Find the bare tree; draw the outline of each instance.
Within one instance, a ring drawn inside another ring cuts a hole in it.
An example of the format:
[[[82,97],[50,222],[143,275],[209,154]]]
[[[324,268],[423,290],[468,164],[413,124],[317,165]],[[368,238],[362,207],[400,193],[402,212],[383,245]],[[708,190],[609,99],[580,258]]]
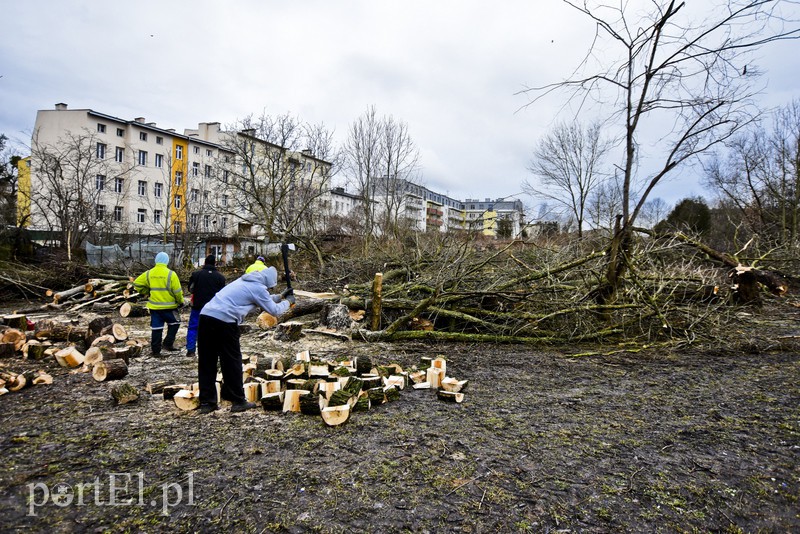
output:
[[[602,184],[604,177],[600,168],[603,159],[610,148],[610,144],[601,138],[601,127],[599,123],[592,124],[584,130],[582,126],[576,123],[568,124],[563,123],[558,125],[539,142],[534,150],[533,158],[528,167],[529,171],[539,178],[539,184],[526,180],[523,184],[523,190],[532,196],[543,197],[562,207],[563,214],[571,217],[575,221],[578,237],[582,236],[588,202],[595,189]]]
[[[230,218],[263,228],[269,240],[275,242],[282,236],[305,231],[304,224],[329,187],[333,164],[322,157],[336,157],[331,134],[323,125],[309,125],[288,114],[275,117],[263,114],[259,117],[250,116],[231,126],[223,142],[224,148],[234,156],[217,171],[218,195],[227,195],[227,202],[218,201],[217,207]]]
[[[656,197],[644,203],[642,208],[640,218],[645,228],[652,228],[661,221],[664,220],[670,211],[669,205],[660,197]]]
[[[60,242],[71,260],[73,250],[79,246],[99,220],[103,220],[105,216],[105,205],[101,199],[111,172],[106,145],[98,141],[95,134],[88,131],[74,133],[69,132],[53,143],[39,142],[38,134],[34,133],[31,150],[32,172],[42,183],[33,183],[29,191],[23,192],[37,218],[31,220],[32,225],[60,233]]]
[[[674,0],[653,0],[644,12],[639,3],[610,4],[605,2],[563,0],[570,6],[596,24],[596,35],[586,57],[574,75],[564,81],[524,90],[534,102],[553,91],[566,90],[584,106],[596,102],[612,112],[606,125],[619,125],[624,153],[621,161],[622,179],[622,213],[610,247],[609,261],[604,284],[596,294],[599,301],[613,300],[626,271],[624,257],[629,250],[634,222],[653,189],[676,167],[733,136],[754,119],[757,71],[752,53],[764,44],[780,40],[799,38],[797,21],[787,18],[796,3],[776,0],[727,0],[706,6],[708,15],[705,19]],[[653,153],[642,153],[641,138],[645,129],[662,133]],[[656,163],[655,171],[645,176],[637,176],[637,162],[646,159]],[[640,194],[636,194],[639,183],[643,186]]]
[[[369,247],[370,239],[378,230],[384,234],[397,236],[401,226],[402,209],[408,187],[415,182],[418,165],[418,150],[411,137],[406,123],[390,116],[378,117],[375,106],[371,106],[351,124],[344,150],[346,165],[350,180],[360,198],[360,205],[363,211],[364,240],[365,248]]]

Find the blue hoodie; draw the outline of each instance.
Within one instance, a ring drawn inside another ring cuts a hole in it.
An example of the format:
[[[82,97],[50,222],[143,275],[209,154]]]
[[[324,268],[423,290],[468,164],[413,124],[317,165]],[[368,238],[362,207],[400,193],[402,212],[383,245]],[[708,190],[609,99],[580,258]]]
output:
[[[268,289],[277,286],[277,272],[274,266],[260,271],[256,271],[246,274],[223,288],[203,308],[200,315],[210,316],[224,322],[241,324],[248,313],[259,307],[276,317],[280,316],[289,309],[291,303],[282,300],[280,295],[271,295]]]

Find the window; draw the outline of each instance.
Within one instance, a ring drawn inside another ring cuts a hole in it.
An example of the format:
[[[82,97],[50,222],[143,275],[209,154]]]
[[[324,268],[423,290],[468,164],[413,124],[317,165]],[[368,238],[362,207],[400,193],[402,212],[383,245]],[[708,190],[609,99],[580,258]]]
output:
[[[228,205],[228,195],[226,194],[225,193],[222,197],[222,205],[223,207],[227,207]]]
[[[231,162],[230,161],[230,156],[226,155],[224,158],[224,161],[227,163]]]
[[[192,189],[191,192],[190,199],[192,202],[196,202],[198,200],[199,194],[199,190],[197,189]]]
[[[140,132],[139,135],[140,140],[146,142],[148,138],[148,134],[145,132]]]
[[[96,217],[97,221],[102,221],[105,215],[105,206],[103,205],[98,204],[97,206],[96,204]]]
[[[163,145],[163,137],[159,136],[157,136],[156,139],[156,144],[159,145]]]
[[[124,133],[124,129],[120,128],[117,128],[116,131],[116,135],[119,137],[124,137],[125,131]]]
[[[208,191],[204,191],[203,194],[203,198],[204,202],[208,202],[209,197],[209,193]]]
[[[146,151],[140,150],[138,153],[138,161],[139,165],[144,166],[148,165],[147,164],[147,155],[148,155]]]
[[[155,157],[155,167],[160,168],[162,168],[163,164],[163,155],[161,154],[156,154]]]
[[[154,224],[159,224],[161,223],[162,215],[162,210],[154,210],[154,218],[153,220]]]
[[[194,146],[196,147],[193,147],[194,154],[199,154],[200,152],[200,148],[198,146]]]
[[[154,184],[154,197],[158,198],[162,197],[163,188],[163,184],[159,182]]]
[[[175,185],[178,187],[182,185],[183,179],[183,175],[182,171],[176,171],[175,174]]]
[[[221,230],[223,230],[224,231],[227,227],[227,217],[222,217],[221,220]]]
[[[198,177],[200,164],[196,162],[194,162],[192,168],[192,176]]]
[[[107,145],[103,143],[97,143],[96,150],[97,158],[100,159],[104,159],[105,157],[106,149]]]
[[[211,176],[212,169],[211,165],[205,165],[204,168],[204,174],[206,178],[210,178]]]
[[[212,157],[213,155],[213,151],[210,149],[206,149],[206,156],[208,157]]]
[[[124,160],[124,148],[122,147],[116,147],[115,150],[115,161],[121,164]]]
[[[114,192],[117,193],[122,193],[124,188],[124,178],[118,177],[116,177],[114,183]]]
[[[182,226],[180,221],[174,221],[173,225],[173,229],[174,233],[181,233],[182,229]]]
[[[203,226],[204,230],[208,231],[210,226],[210,215],[204,215],[203,220]]]
[[[100,191],[104,190],[105,184],[105,178],[107,178],[103,175],[98,174],[97,176],[96,174],[96,190]]]
[[[123,207],[119,206],[115,206],[114,209],[114,216],[113,214],[114,221],[119,222],[123,221],[122,220],[123,212]]]
[[[182,160],[183,158],[183,146],[181,145],[176,145],[175,150],[175,156],[177,160]]]
[[[104,124],[98,123],[97,126],[97,132],[100,133],[106,133],[106,125]]]
[[[175,209],[180,209],[182,205],[182,196],[180,195],[175,195],[174,204]]]
[[[143,224],[146,220],[147,210],[140,207],[137,211],[137,220],[136,218],[137,223]]]
[[[146,196],[147,192],[147,182],[143,180],[139,180],[138,183],[138,195],[141,196]]]
[[[229,179],[229,172],[228,170],[224,170],[223,173],[223,177],[222,179],[223,183],[227,184]]]
[[[197,229],[198,225],[199,215],[197,214],[191,214],[190,217],[190,227],[194,229]]]

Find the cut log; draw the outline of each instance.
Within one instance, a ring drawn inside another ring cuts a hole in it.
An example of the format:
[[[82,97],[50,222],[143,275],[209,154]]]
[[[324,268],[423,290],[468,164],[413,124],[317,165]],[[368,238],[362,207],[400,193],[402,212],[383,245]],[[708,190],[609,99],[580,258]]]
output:
[[[271,393],[281,392],[281,380],[267,380],[264,384],[263,390],[265,391],[264,395]]]
[[[297,322],[287,322],[277,325],[274,337],[275,340],[280,341],[294,342],[299,340],[302,336],[303,323]]]
[[[128,335],[127,331],[123,325],[116,323],[111,326],[111,330],[110,334],[114,336],[117,341],[125,341],[128,339]]]
[[[262,406],[265,411],[279,411],[283,409],[284,403],[284,392],[272,392],[268,393],[261,398],[261,402]]]
[[[300,412],[306,415],[319,415],[321,411],[319,397],[319,395],[311,392],[307,394],[300,396],[299,400],[300,406]]]
[[[372,388],[366,391],[368,395],[372,406],[383,404],[386,400],[384,389],[382,387]]]
[[[441,386],[441,381],[445,376],[444,370],[434,367],[430,367],[427,371],[426,381],[430,383],[432,388],[437,388]]]
[[[283,412],[300,412],[300,402],[299,400],[301,396],[310,393],[309,391],[305,390],[296,389],[294,390],[286,390],[284,393],[284,397]]]
[[[16,354],[16,344],[11,342],[0,342],[0,358],[13,358]]]
[[[332,394],[337,390],[340,389],[340,384],[338,381],[332,382],[323,381],[318,383],[318,391],[325,396],[326,399],[329,399]]]
[[[386,400],[386,402],[390,402],[398,400],[400,397],[400,391],[398,387],[393,385],[388,385],[383,388]]]
[[[321,416],[326,425],[331,426],[337,426],[347,422],[350,416],[350,405],[348,404],[338,406],[329,406],[321,410]]]
[[[50,374],[40,371],[33,380],[33,385],[48,385],[53,383],[53,378]]]
[[[153,382],[148,382],[145,387],[146,391],[151,394],[156,394],[163,393],[164,388],[168,386],[175,385],[175,381],[167,379],[168,380],[161,380]]]
[[[410,373],[409,377],[414,384],[418,384],[427,381],[427,373],[424,371],[416,371],[411,373]]]
[[[85,293],[84,289],[84,285],[80,285],[63,291],[52,294],[53,300],[56,303],[62,302],[68,299],[77,295],[81,295]]]
[[[357,401],[353,407],[352,411],[369,411],[371,408],[371,403],[367,394],[365,394],[358,397]]]
[[[244,394],[247,401],[252,402],[257,402],[261,399],[262,395],[262,386],[260,382],[251,382],[243,385],[244,390]]]
[[[188,389],[190,387],[186,384],[176,384],[172,385],[167,385],[163,387],[162,392],[164,400],[169,400],[173,399],[176,394],[180,391]]]
[[[357,374],[362,375],[369,374],[372,367],[372,362],[369,356],[358,356],[356,360],[356,368]]]
[[[53,345],[49,342],[41,342],[35,339],[31,339],[25,344],[27,345],[23,348],[27,358],[33,360],[40,360],[45,357],[45,351]]]
[[[352,324],[352,320],[349,313],[349,309],[346,305],[329,302],[326,302],[320,314],[320,323],[325,326],[337,330],[347,330],[351,328]]]
[[[428,382],[420,382],[413,384],[412,388],[416,390],[425,389],[431,389],[431,384]]]
[[[128,365],[121,359],[113,359],[115,360],[101,361],[94,365],[92,372],[93,377],[96,381],[101,382],[120,379],[125,377],[128,373]]]
[[[21,330],[16,328],[8,328],[3,331],[0,337],[0,342],[5,343],[12,343],[15,347],[15,351],[20,351],[23,347],[27,341],[25,330]]]
[[[101,316],[93,319],[87,324],[86,341],[87,344],[91,345],[94,340],[102,334],[104,328],[113,324],[113,322],[110,317]]]
[[[308,372],[310,377],[323,378],[327,378],[329,375],[329,367],[327,363],[316,360],[310,362]]]
[[[22,314],[11,314],[3,316],[3,323],[11,328],[19,330],[25,332],[28,328],[28,323],[26,315]]]
[[[189,411],[197,409],[200,403],[199,393],[191,390],[183,389],[174,394],[173,400],[176,406],[183,411]]]
[[[121,317],[132,318],[143,317],[149,315],[149,310],[144,306],[130,302],[126,302],[121,305],[119,309],[119,313]]]
[[[131,403],[139,399],[139,391],[127,382],[124,382],[111,388],[111,394],[114,399],[119,405]]]
[[[464,393],[452,392],[441,389],[437,391],[437,396],[441,401],[460,403],[464,400]]]
[[[110,346],[116,343],[116,338],[112,335],[102,335],[92,340],[91,346]]]
[[[277,318],[267,312],[263,312],[256,318],[256,324],[260,330],[266,330],[275,327],[278,323]]]
[[[443,390],[450,392],[458,393],[462,391],[468,384],[468,380],[462,380],[460,381],[454,378],[450,377],[446,377],[442,379],[440,385]]]
[[[55,341],[71,341],[73,342],[85,340],[86,336],[86,329],[77,327],[70,324],[64,324],[49,320],[44,320],[36,323],[34,334],[37,339],[41,339],[46,338]]]
[[[328,398],[328,406],[333,406],[350,405],[355,404],[357,397],[352,394],[341,389],[334,391]]]
[[[85,357],[74,346],[70,346],[55,352],[54,357],[62,367],[74,368],[83,364]]]
[[[296,390],[303,389],[303,386],[307,380],[299,378],[297,379],[292,379],[286,380],[286,390]]]
[[[366,390],[382,386],[382,376],[377,375],[368,374],[370,375],[362,375],[362,389]]]
[[[400,390],[404,389],[406,384],[406,378],[400,375],[392,375],[385,378],[384,381],[384,386],[395,386]]]

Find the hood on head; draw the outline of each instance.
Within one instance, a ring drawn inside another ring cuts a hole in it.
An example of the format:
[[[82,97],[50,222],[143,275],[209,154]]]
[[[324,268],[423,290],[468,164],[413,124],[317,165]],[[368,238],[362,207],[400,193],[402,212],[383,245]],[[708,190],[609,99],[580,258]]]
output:
[[[155,263],[158,264],[168,264],[169,262],[169,257],[167,253],[165,252],[160,252],[156,255],[155,259]]]
[[[243,275],[242,279],[263,284],[268,288],[276,287],[278,277],[276,268],[271,266],[259,271],[253,271],[250,273]]]

